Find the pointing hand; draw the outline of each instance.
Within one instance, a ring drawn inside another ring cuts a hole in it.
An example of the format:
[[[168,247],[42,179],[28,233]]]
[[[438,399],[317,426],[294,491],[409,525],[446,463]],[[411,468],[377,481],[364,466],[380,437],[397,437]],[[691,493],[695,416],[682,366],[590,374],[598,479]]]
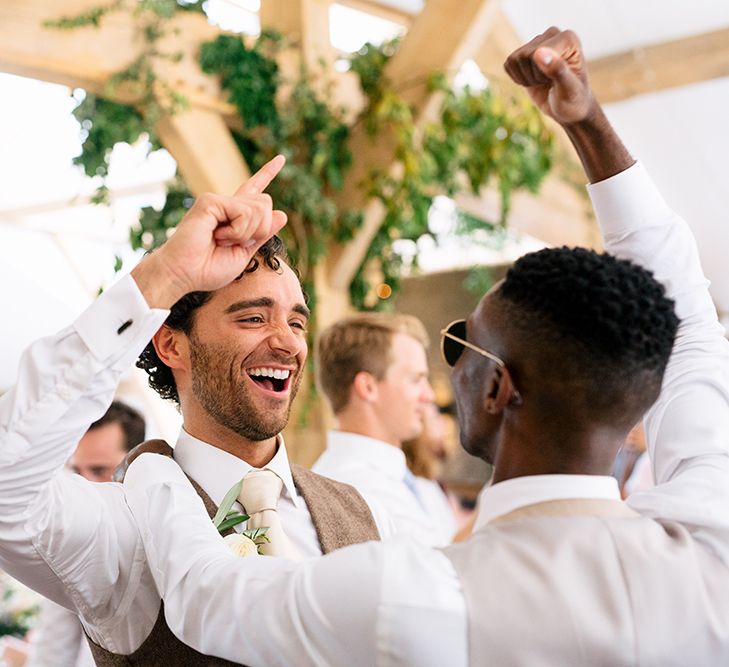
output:
[[[271,197],[263,192],[285,164],[284,156],[277,156],[265,165],[235,192],[232,197],[205,193],[199,197],[178,226],[172,237],[157,251],[141,262],[131,273],[150,306],[168,308],[179,298],[189,292],[199,290],[215,290],[229,283],[241,273],[260,247],[286,224],[286,213],[273,209]]]

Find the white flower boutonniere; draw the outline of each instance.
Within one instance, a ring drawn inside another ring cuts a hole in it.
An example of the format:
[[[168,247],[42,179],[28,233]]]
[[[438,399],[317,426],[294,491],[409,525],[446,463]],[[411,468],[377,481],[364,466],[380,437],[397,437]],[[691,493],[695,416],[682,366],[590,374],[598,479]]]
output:
[[[251,538],[243,534],[233,533],[223,537],[224,541],[235,555],[240,557],[257,556],[259,555],[258,546]]]
[[[242,557],[261,555],[260,548],[264,543],[271,542],[266,535],[267,528],[263,528],[249,529],[225,536],[224,541],[235,554]],[[213,520],[213,524],[221,534],[240,523],[248,520],[249,516],[230,509],[240,494],[243,479],[234,485],[226,494]]]

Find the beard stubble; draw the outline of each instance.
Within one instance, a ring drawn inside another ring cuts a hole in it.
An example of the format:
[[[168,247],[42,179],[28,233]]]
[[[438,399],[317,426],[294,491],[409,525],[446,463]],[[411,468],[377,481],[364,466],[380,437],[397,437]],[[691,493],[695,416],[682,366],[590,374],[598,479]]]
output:
[[[288,423],[292,403],[301,382],[301,374],[297,368],[290,388],[289,399],[285,408],[272,409],[257,405],[241,364],[237,362],[235,352],[224,345],[204,344],[193,335],[190,339],[190,347],[193,393],[202,406],[214,420],[224,427],[251,441],[258,442],[278,435]],[[294,358],[269,358],[260,362],[261,367],[272,364],[299,365]]]

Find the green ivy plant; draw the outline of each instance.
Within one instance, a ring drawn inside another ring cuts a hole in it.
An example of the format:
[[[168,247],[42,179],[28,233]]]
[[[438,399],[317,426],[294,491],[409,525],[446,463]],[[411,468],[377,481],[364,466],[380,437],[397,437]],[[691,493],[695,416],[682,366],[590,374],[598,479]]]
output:
[[[391,170],[383,169],[372,172],[368,186],[370,194],[382,200],[386,212],[384,220],[371,244],[366,258],[351,286],[355,303],[363,301],[370,290],[363,274],[367,264],[377,257],[385,281],[394,289],[398,288],[401,271],[401,259],[392,249],[392,241],[397,238],[416,240],[429,233],[428,216],[435,194],[452,195],[469,189],[474,195],[492,182],[498,187],[501,197],[501,212],[497,222],[480,219],[459,210],[457,231],[468,235],[476,229],[491,231],[497,238],[502,239],[513,191],[525,188],[535,193],[552,164],[553,139],[535,108],[523,98],[508,97],[495,93],[493,87],[477,91],[468,89],[456,92],[442,73],[434,73],[428,82],[429,91],[442,95],[442,102],[435,120],[427,123],[421,133],[416,131],[414,113],[387,81],[384,67],[397,50],[397,40],[378,47],[368,43],[352,59],[352,69],[359,77],[361,88],[369,100],[364,115],[365,128],[373,138],[387,128],[395,142],[394,153],[401,166],[401,176],[393,177]],[[475,285],[484,284],[474,277],[469,281]]]
[[[372,289],[367,279],[373,262],[387,284],[396,291],[402,272],[402,258],[392,249],[395,239],[416,240],[429,233],[428,216],[435,195],[452,195],[465,190],[476,194],[488,184],[497,187],[501,195],[500,219],[489,222],[461,214],[462,230],[485,229],[502,234],[514,190],[536,191],[552,164],[552,137],[531,105],[521,99],[503,96],[493,89],[454,91],[444,75],[435,73],[426,84],[442,99],[435,119],[418,128],[415,112],[386,78],[386,63],[397,52],[397,40],[380,46],[368,44],[350,58],[350,67],[357,76],[367,104],[359,119],[374,140],[384,137],[393,142],[393,155],[400,168],[392,170],[389,164],[372,171],[361,187],[384,204],[385,217],[350,288],[352,303],[357,308],[379,307],[381,300],[371,301]],[[241,119],[241,128],[232,134],[246,162],[253,171],[278,152],[287,156],[287,165],[269,189],[278,206],[290,215],[284,238],[299,268],[309,295],[315,296],[312,270],[332,242],[344,243],[355,235],[363,220],[362,210],[338,207],[334,196],[344,183],[353,159],[345,110],[335,107],[329,97],[311,84],[316,73],[302,66],[295,81],[283,81],[276,59],[286,42],[280,35],[265,30],[255,41],[225,34],[199,48],[201,70],[219,77],[221,85]],[[165,21],[181,9],[199,9],[199,3],[185,3],[180,0],[141,0],[133,11],[138,18],[148,47],[133,67],[118,75],[112,85],[134,81],[146,91],[135,108],[88,95],[75,111],[85,134],[81,155],[76,159],[89,175],[107,175],[109,153],[117,141],[133,142],[145,134],[151,150],[160,146],[153,127],[160,113],[171,113],[185,104],[184,100],[167,95],[175,108],[163,108],[158,101],[159,82],[155,82],[151,60],[175,54],[159,54],[154,44],[164,32]],[[133,248],[153,249],[166,239],[192,203],[191,195],[179,175],[170,185],[163,209],[143,208],[138,227],[130,232]],[[119,0],[81,17],[59,20],[58,28],[96,23],[107,13],[126,7]],[[284,82],[291,92],[284,97],[279,92]]]
[[[81,125],[82,135],[82,153],[74,159],[74,163],[81,165],[89,177],[99,176],[105,179],[108,174],[109,158],[114,145],[119,142],[132,143],[145,134],[149,140],[149,151],[161,147],[154,130],[155,124],[163,113],[174,113],[187,107],[187,101],[173,88],[157,78],[154,69],[156,62],[161,60],[178,61],[182,54],[161,51],[157,44],[167,31],[167,22],[179,11],[191,11],[202,12],[202,0],[113,0],[107,4],[94,7],[81,14],[45,21],[44,26],[65,30],[88,26],[98,27],[104,17],[114,12],[129,11],[134,17],[138,35],[142,48],[139,55],[128,67],[112,76],[105,86],[104,95],[86,94],[73,113]],[[112,101],[121,86],[126,86],[137,100],[133,106]],[[93,200],[99,204],[107,201],[107,188],[102,184]]]

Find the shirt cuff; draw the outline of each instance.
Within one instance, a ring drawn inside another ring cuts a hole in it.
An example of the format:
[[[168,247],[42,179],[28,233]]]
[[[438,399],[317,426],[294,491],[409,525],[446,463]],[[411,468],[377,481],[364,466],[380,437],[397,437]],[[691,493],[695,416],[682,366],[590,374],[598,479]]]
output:
[[[642,163],[636,162],[633,166],[608,179],[586,186],[600,226],[605,236],[611,236],[646,227],[646,223],[660,219],[662,214],[673,215],[671,210],[656,187]]]
[[[130,355],[136,356],[164,322],[170,311],[159,309],[150,309],[131,275],[126,275],[88,307],[74,323],[75,330],[97,360],[104,361],[126,350],[130,350]]]

